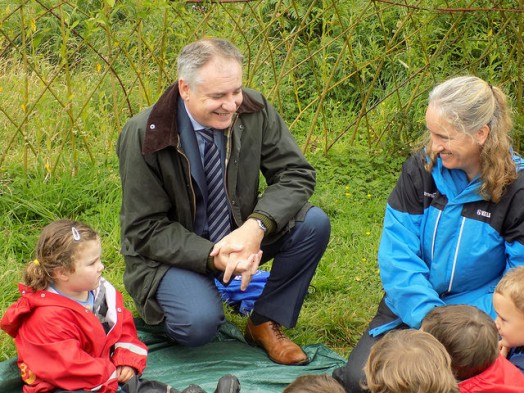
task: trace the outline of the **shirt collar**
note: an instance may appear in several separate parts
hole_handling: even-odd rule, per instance
[[[206,128],[195,120],[189,111],[186,105],[185,100],[184,102],[184,107],[188,116],[190,120],[194,130],[197,131],[201,130]]]

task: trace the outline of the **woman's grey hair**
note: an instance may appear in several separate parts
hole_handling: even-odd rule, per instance
[[[205,38],[189,44],[182,49],[178,57],[177,64],[178,78],[183,80],[190,86],[194,86],[199,83],[197,76],[198,71],[209,62],[212,58],[219,57],[237,61],[241,66],[243,62],[243,56],[237,47],[227,40],[220,38]]]
[[[459,132],[463,132],[472,137],[479,130],[486,125],[489,127],[489,132],[484,144],[480,146],[480,177],[482,181],[479,193],[484,199],[499,202],[506,187],[517,178],[516,166],[512,156],[511,141],[510,133],[512,129],[511,111],[505,94],[501,89],[475,76],[460,76],[448,80],[435,87],[429,94],[429,106],[443,119]],[[431,171],[439,153],[432,151],[432,145],[429,140],[425,149],[431,160],[426,166],[427,171]]]
[[[460,76],[448,80],[435,87],[429,94],[429,104],[441,117],[449,122],[456,130],[470,134],[474,133],[487,124],[492,129],[497,127],[498,114],[496,112],[500,110],[497,106],[497,101],[493,91],[493,87],[482,79],[474,76]]]

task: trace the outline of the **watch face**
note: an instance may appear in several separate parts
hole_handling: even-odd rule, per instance
[[[258,219],[256,220],[260,228],[265,232],[267,229],[267,228],[264,224],[260,219]]]

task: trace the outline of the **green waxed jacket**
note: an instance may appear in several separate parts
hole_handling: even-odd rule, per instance
[[[196,199],[190,171],[190,163],[181,146],[177,126],[176,115],[178,87],[175,82],[160,98],[157,103],[131,118],[124,127],[118,139],[117,146],[122,186],[121,225],[121,251],[125,260],[124,286],[133,298],[142,317],[149,324],[157,324],[163,321],[163,313],[156,300],[156,291],[162,277],[171,265],[205,274],[207,270],[207,258],[214,244],[192,232],[196,206]],[[273,241],[288,231],[310,206],[308,201],[315,187],[315,171],[304,157],[281,117],[260,93],[246,88],[243,92],[244,99],[230,128],[226,132],[226,186],[235,226],[240,226],[254,212],[270,224],[271,233],[266,236],[264,243]],[[266,180],[267,188],[259,195],[260,171]]]

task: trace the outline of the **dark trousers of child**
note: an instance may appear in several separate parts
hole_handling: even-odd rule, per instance
[[[181,392],[178,390],[164,383],[157,381],[151,381],[135,376],[123,385],[120,386],[117,392],[130,393],[206,393],[201,387],[192,384]],[[240,393],[240,384],[237,378],[232,375],[225,375],[219,379],[215,393]],[[60,389],[53,392],[54,393],[86,393],[86,390],[77,390],[73,391]]]

